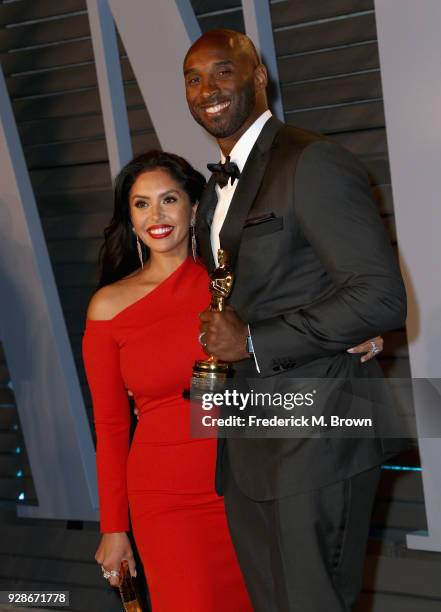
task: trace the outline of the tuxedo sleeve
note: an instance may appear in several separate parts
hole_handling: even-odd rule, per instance
[[[352,346],[384,332],[402,326],[406,316],[406,294],[398,265],[383,224],[372,197],[371,189],[365,169],[352,155],[336,144],[321,141],[309,145],[302,153],[297,165],[294,179],[294,220],[331,278],[335,289],[326,296],[303,307],[252,324],[250,328],[254,347],[262,375],[271,375],[280,370],[280,363],[289,363],[291,367],[343,351]]]
[[[129,529],[126,467],[129,449],[130,416],[127,393],[120,370],[119,346],[112,334],[111,321],[99,321],[87,320],[86,329],[83,339],[83,358],[88,382],[92,397],[94,420],[97,442],[96,456],[100,513],[100,525],[102,533],[127,531]]]

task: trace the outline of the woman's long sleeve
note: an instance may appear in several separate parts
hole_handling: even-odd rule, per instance
[[[88,320],[83,340],[83,356],[86,374],[92,397],[94,418],[97,440],[97,465],[101,531],[104,533],[125,531],[129,529],[126,469],[129,447],[130,416],[127,393],[120,369],[119,347],[112,334],[111,321],[98,321]]]

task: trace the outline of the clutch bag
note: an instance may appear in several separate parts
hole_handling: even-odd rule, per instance
[[[120,573],[121,578],[119,586],[119,590],[124,611],[129,612],[143,612],[143,610],[136,591],[134,580],[130,574],[130,573],[127,561],[123,561],[121,564]]]

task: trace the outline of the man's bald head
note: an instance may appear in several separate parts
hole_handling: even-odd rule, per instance
[[[246,35],[237,31],[229,29],[220,28],[208,31],[199,37],[191,46],[184,59],[184,65],[189,55],[194,51],[214,44],[220,47],[226,47],[237,53],[241,54],[245,57],[256,67],[261,63],[258,53],[251,39]]]

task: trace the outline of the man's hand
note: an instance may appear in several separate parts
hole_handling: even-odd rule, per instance
[[[363,354],[360,360],[362,363],[366,362],[375,357],[383,350],[384,342],[382,337],[378,336],[362,343],[346,351],[352,354],[358,354],[363,353]]]
[[[248,325],[242,321],[231,307],[227,306],[223,312],[214,312],[208,309],[200,313],[200,331],[202,335],[201,342],[205,352],[209,355],[214,355],[217,359],[225,361],[233,362],[248,358],[249,354],[246,350],[246,339],[248,335]]]

